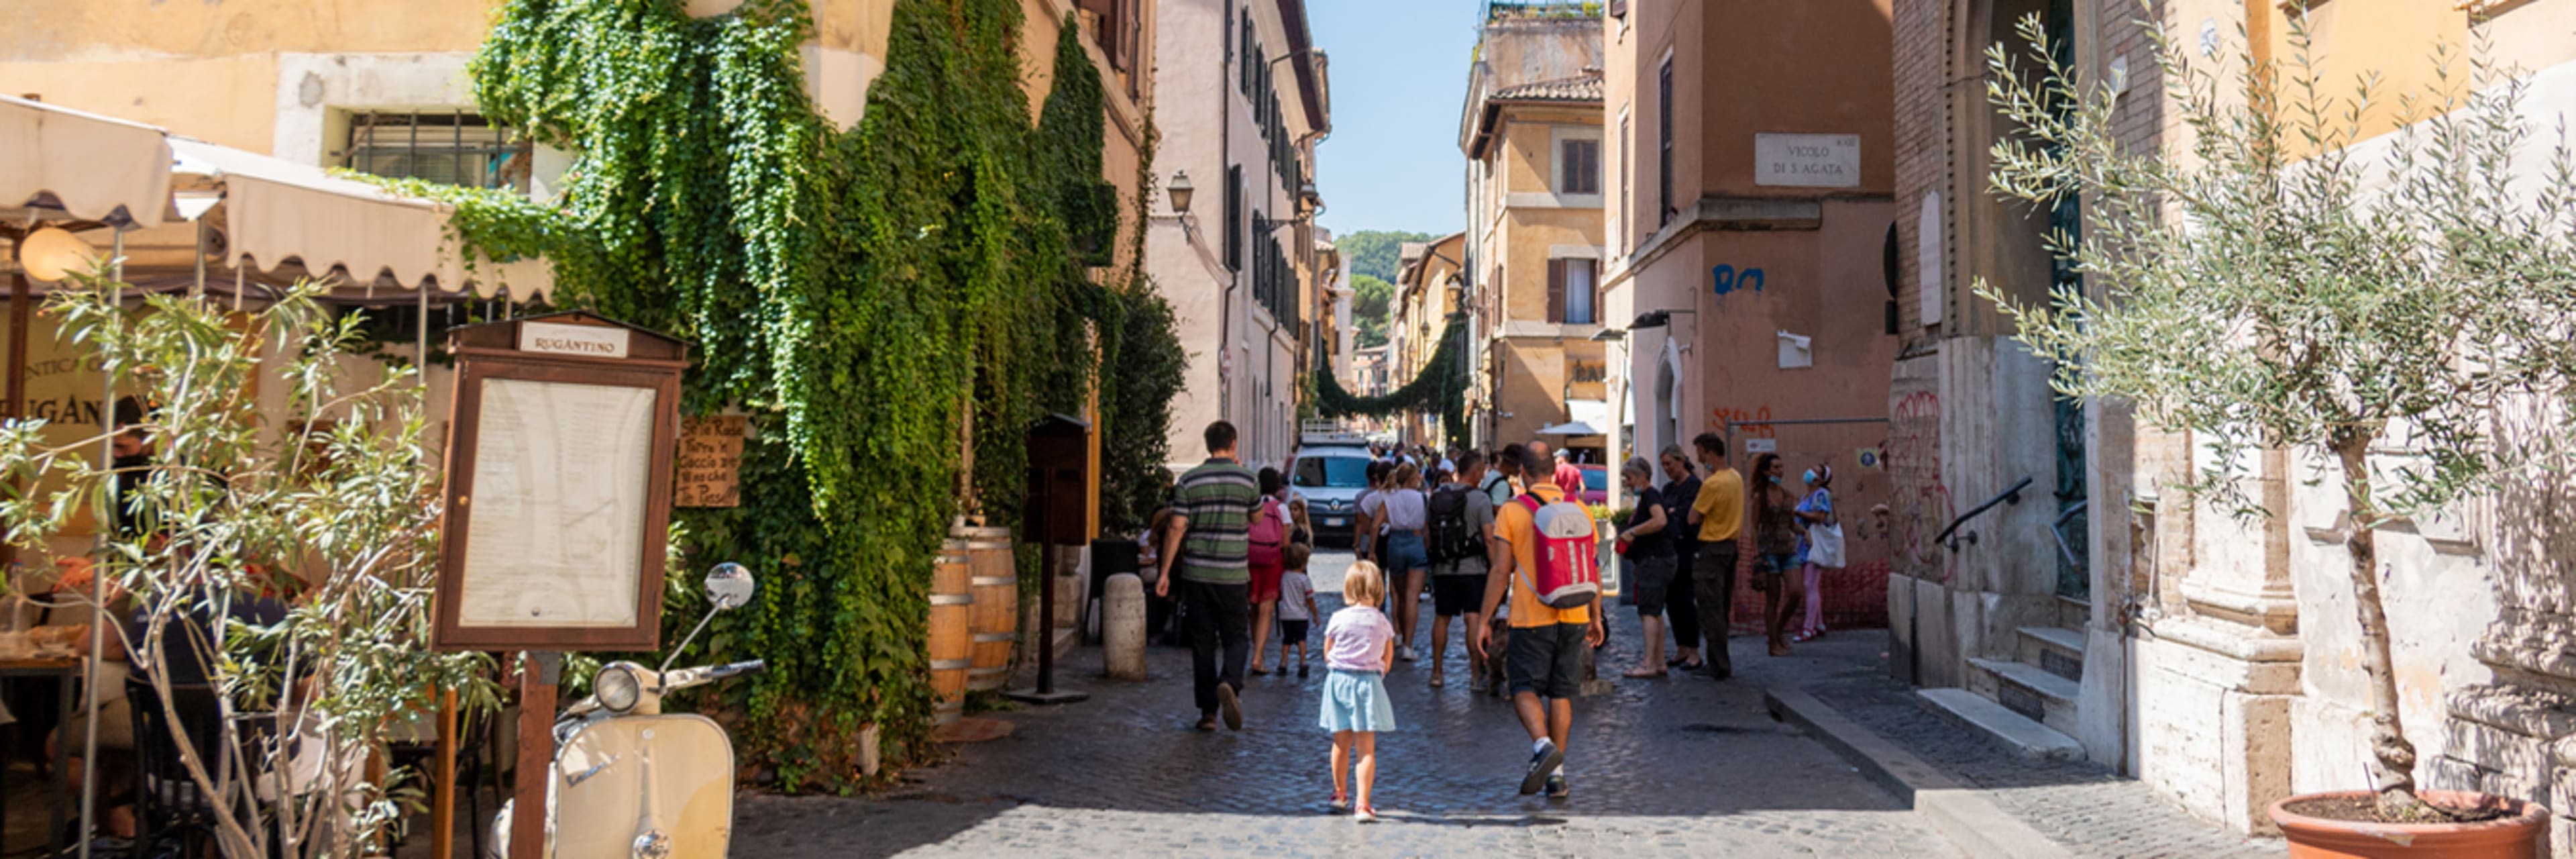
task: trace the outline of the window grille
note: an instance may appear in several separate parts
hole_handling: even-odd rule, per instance
[[[492,124],[478,114],[452,110],[425,112],[354,111],[350,116],[350,129],[343,165],[353,170],[393,178],[413,178],[465,187],[527,189],[532,148],[525,136],[507,125]]]

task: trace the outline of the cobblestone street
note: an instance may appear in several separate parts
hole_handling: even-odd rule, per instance
[[[1662,681],[1618,681],[1611,692],[1580,702],[1569,757],[1572,797],[1557,802],[1515,793],[1529,744],[1503,700],[1470,693],[1464,681],[1464,647],[1452,648],[1451,686],[1428,689],[1425,663],[1400,663],[1388,683],[1404,730],[1381,737],[1377,805],[1388,820],[1372,827],[1322,813],[1329,794],[1326,737],[1314,726],[1322,675],[1253,677],[1244,693],[1247,724],[1243,732],[1192,732],[1186,649],[1154,647],[1149,681],[1119,684],[1098,678],[1099,650],[1083,648],[1061,665],[1060,686],[1091,692],[1087,703],[990,714],[1017,724],[1010,738],[956,746],[953,760],[908,774],[905,789],[878,799],[746,797],[738,808],[734,855],[755,857],[1037,855],[1954,856],[1958,853],[1895,799],[1861,777],[1830,751],[1764,713],[1760,690],[1804,671],[1833,670],[1823,658],[1764,659],[1752,639],[1737,639],[1738,680],[1723,685],[1677,674]],[[1606,676],[1630,664],[1638,630],[1633,609],[1619,607],[1601,664]],[[1325,564],[1318,559],[1317,582],[1332,581]],[[1328,613],[1339,598],[1318,595]]]

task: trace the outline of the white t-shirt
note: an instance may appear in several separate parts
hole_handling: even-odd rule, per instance
[[[1308,609],[1313,591],[1309,577],[1303,571],[1286,571],[1282,577],[1277,612],[1279,619],[1294,621],[1311,621],[1312,617]]]
[[[1369,496],[1361,505],[1373,516],[1381,517],[1383,521],[1382,533],[1393,531],[1418,531],[1427,526],[1427,511],[1424,492],[1410,488],[1390,490]]]

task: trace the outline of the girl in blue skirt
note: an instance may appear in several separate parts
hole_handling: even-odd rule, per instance
[[[1331,617],[1325,631],[1326,666],[1330,672],[1323,686],[1320,725],[1333,734],[1332,762],[1334,791],[1331,807],[1336,812],[1349,808],[1360,823],[1377,821],[1370,795],[1376,768],[1374,733],[1396,729],[1393,712],[1382,678],[1395,662],[1395,628],[1376,606],[1386,594],[1378,565],[1362,560],[1351,565],[1344,580],[1342,594],[1346,606]],[[1355,804],[1346,788],[1355,753],[1358,785]]]

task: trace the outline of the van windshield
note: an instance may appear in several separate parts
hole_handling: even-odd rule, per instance
[[[1335,488],[1366,488],[1366,473],[1370,460],[1360,457],[1338,456],[1301,458],[1297,463],[1292,478],[1293,485],[1300,487]]]

